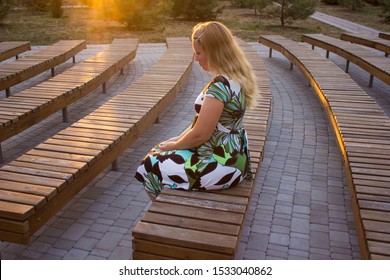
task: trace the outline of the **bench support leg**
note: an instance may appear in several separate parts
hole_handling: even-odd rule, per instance
[[[158,124],[159,122],[160,124],[159,117],[158,115],[154,122],[154,123]]]
[[[119,167],[118,169],[118,160],[117,159],[113,161],[111,165],[111,170],[114,171],[118,171]]]
[[[108,92],[106,90],[106,83],[103,83],[102,88],[103,86],[103,93],[104,93]]]
[[[62,109],[63,121],[63,122],[67,123],[68,121],[68,112],[67,107],[66,107]]]
[[[269,58],[273,57],[272,56],[272,48],[270,48],[269,51]]]
[[[348,73],[349,71],[349,66],[350,62],[348,59],[346,62],[345,72]]]
[[[121,67],[120,74],[121,75],[125,74],[124,73],[123,67],[122,69]]]
[[[72,61],[75,65],[76,61],[75,56],[72,57]]]
[[[54,77],[55,76],[55,72],[54,68],[51,68],[51,77]]]
[[[315,46],[313,44],[311,48],[312,48],[313,51],[315,48]]]
[[[327,51],[326,52],[326,58],[329,59],[329,53],[331,52]]]
[[[385,57],[388,57],[390,55],[387,53],[385,53]]]
[[[1,142],[0,144],[0,163],[3,163],[4,161],[2,151]]]
[[[16,54],[16,60],[20,59],[19,58],[18,54],[17,56]]]
[[[5,90],[6,94],[6,97],[9,97],[11,94],[10,88],[6,88]]]
[[[374,86],[373,85],[374,76],[371,74],[370,73],[369,86],[370,87]]]
[[[294,66],[292,62],[290,62],[290,70],[292,71],[293,70],[293,66]]]

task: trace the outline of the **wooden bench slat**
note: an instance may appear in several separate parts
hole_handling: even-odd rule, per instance
[[[0,180],[0,189],[2,190],[15,191],[23,193],[37,195],[46,197],[47,200],[49,200],[54,197],[54,196],[57,191],[55,188],[46,186],[36,185],[25,183],[19,182],[15,182],[3,180]]]
[[[373,241],[367,241],[369,249],[370,247],[370,252],[372,252],[374,254],[384,255],[390,257],[390,243],[385,243]]]
[[[33,207],[40,208],[45,202],[45,197],[41,196],[23,193],[13,191],[1,190],[0,188],[0,201],[4,201],[23,204],[30,205],[35,206]]]
[[[200,249],[206,251],[218,252],[219,253],[233,254],[236,246],[236,237],[220,234],[199,231],[174,227],[153,224],[144,222],[140,222],[135,227],[133,231],[133,236],[138,239],[156,242],[164,244],[174,245],[180,247],[187,247],[193,249]],[[171,235],[173,231],[175,235]]]
[[[230,259],[228,255],[215,252],[200,250],[193,249],[176,246],[171,246],[166,244],[162,244],[154,242],[150,242],[145,240],[136,240],[134,247],[134,259],[151,260],[167,259],[196,260],[208,260],[213,259],[217,260]]]
[[[167,203],[156,202],[150,206],[149,211],[159,213],[164,213],[168,215],[179,215],[183,217],[193,218],[206,220],[208,221],[221,222],[229,224],[233,224],[238,225],[243,223],[244,218],[243,214],[237,213],[230,213],[230,215],[222,215],[223,213],[222,211],[214,209],[198,208],[198,207],[179,205],[175,205]]]
[[[29,225],[27,221],[17,221],[8,219],[0,218],[0,233],[1,231],[6,232],[8,232],[9,235],[16,233],[20,236],[21,235],[25,234],[29,229]]]
[[[0,180],[8,180],[6,181],[25,183],[39,185],[57,188],[60,188],[66,184],[66,181],[64,180],[53,178],[44,177],[40,176],[36,176],[28,174],[18,174],[16,173],[3,171],[4,165],[0,170]]]
[[[375,220],[387,222],[390,222],[390,212],[379,211],[375,210],[362,209],[361,212],[361,216],[363,219],[370,220]],[[390,239],[390,236],[387,237]]]
[[[3,218],[8,218],[19,221],[23,221],[24,220],[34,212],[34,206],[29,205],[10,202],[0,200],[0,217]]]
[[[162,213],[147,212],[142,219],[143,222],[166,225],[171,226],[179,226],[182,228],[193,229],[208,232],[218,233],[236,236],[239,234],[240,229],[238,225],[227,224],[220,222],[213,222],[205,220],[189,218],[185,217],[181,217],[179,213],[176,214],[176,216],[172,215],[160,214]]]
[[[218,202],[206,200],[202,200],[175,196],[167,195],[163,192],[158,196],[157,201],[167,203],[185,205],[190,205],[195,206],[200,208],[213,209],[230,212],[241,213],[245,213],[246,207],[246,206],[229,203]]]

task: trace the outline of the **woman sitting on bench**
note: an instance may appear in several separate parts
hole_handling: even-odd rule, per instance
[[[149,152],[138,169],[135,176],[142,184],[153,201],[164,188],[187,190],[214,190],[228,188],[238,184],[246,177],[251,177],[250,158],[247,142],[247,136],[242,123],[246,108],[254,106],[255,100],[258,93],[256,79],[251,66],[228,28],[218,22],[212,22],[200,23],[193,28],[192,39],[195,60],[199,63],[203,70],[212,72],[215,76],[199,95],[195,102],[196,115],[191,126],[180,135],[169,139],[158,144]]]

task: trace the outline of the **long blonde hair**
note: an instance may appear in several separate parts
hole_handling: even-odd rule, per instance
[[[256,101],[256,97],[259,92],[257,85],[256,78],[251,65],[248,61],[245,55],[235,40],[230,30],[224,24],[214,21],[200,23],[193,27],[192,38],[192,42],[199,44],[202,49],[205,53],[207,57],[209,70],[214,73],[224,75],[241,84],[243,94],[244,94],[248,107],[253,107]]]

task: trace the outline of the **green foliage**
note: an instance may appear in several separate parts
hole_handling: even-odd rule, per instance
[[[364,2],[371,4],[375,6],[381,5],[380,4],[380,0],[364,0]]]
[[[321,2],[322,2],[329,5],[338,5],[339,4],[339,0],[321,0]]]
[[[11,7],[11,0],[0,0],[0,25],[4,19],[7,15]]]
[[[51,14],[53,18],[58,18],[62,17],[64,10],[63,12],[62,4],[62,0],[51,0],[50,4],[50,8]]]
[[[18,1],[21,6],[27,7],[34,11],[43,12],[48,10],[50,0],[20,0]]]
[[[355,11],[364,7],[364,2],[361,0],[339,0],[341,5],[351,8],[354,12]]]
[[[103,9],[105,16],[118,21],[124,23],[127,29],[132,30],[142,30],[153,29],[154,26],[158,26],[161,20],[161,15],[163,8],[163,0],[116,0],[114,5],[109,5],[113,1],[108,1],[108,4],[103,0]]]
[[[210,20],[215,19],[218,13],[222,12],[223,7],[220,6],[217,0],[172,0],[172,6],[171,15],[176,18],[181,17],[188,19],[206,20]]]
[[[256,1],[261,4],[262,10],[266,8],[269,13],[280,18],[281,22],[281,26],[285,26],[286,23],[291,23],[295,20],[302,19],[306,19],[315,12],[316,7],[318,3],[318,0],[275,0],[273,1],[261,0]],[[271,3],[272,3],[271,8],[268,8],[269,5],[265,5]]]
[[[253,8],[254,6],[254,2],[257,0],[231,0],[232,7],[233,6],[243,8]]]
[[[380,15],[384,17],[386,21],[390,21],[390,0],[380,0],[381,8],[382,8],[382,12],[383,13]]]

